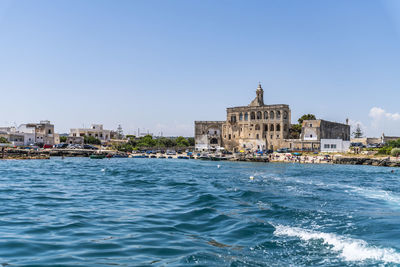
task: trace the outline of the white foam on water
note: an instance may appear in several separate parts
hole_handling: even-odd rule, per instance
[[[350,190],[367,198],[374,199],[382,200],[395,205],[399,207],[400,209],[400,196],[395,194],[394,193],[379,189],[373,189],[358,187],[353,186],[349,186],[347,187],[351,189]]]
[[[347,261],[358,261],[371,260],[382,261],[386,263],[393,263],[400,264],[400,253],[396,252],[393,248],[382,248],[369,245],[366,241],[362,240],[339,236],[334,234],[315,231],[313,231],[296,227],[292,227],[280,225],[276,225],[274,233],[277,236],[284,236],[297,237],[305,241],[314,240],[322,240],[324,244],[331,246],[331,250],[338,252],[343,259]]]

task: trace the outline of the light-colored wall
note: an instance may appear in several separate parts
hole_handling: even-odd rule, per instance
[[[321,139],[321,152],[329,152],[333,153],[338,152],[346,152],[349,150],[350,146],[350,141],[344,141],[341,139]],[[332,145],[334,145],[337,147],[332,147]]]

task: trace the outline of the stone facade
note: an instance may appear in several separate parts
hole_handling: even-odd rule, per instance
[[[34,144],[53,145],[56,143],[54,129],[54,125],[49,122],[51,121],[45,120],[43,121],[38,122],[40,123],[33,123],[23,124],[18,127],[18,132],[20,133],[24,133],[25,137],[24,139],[25,145]]]
[[[259,83],[256,93],[255,99],[247,106],[227,108],[227,117],[226,121],[195,121],[195,135],[196,149],[201,150],[207,148],[206,144],[211,145],[211,141],[215,146],[223,147],[230,151],[244,151],[248,150],[253,151],[260,150],[275,149],[279,148],[285,143],[284,139],[288,138],[291,119],[291,112],[289,106],[285,104],[271,105],[264,105],[263,90]]]
[[[302,129],[300,139],[296,139],[286,140],[286,147],[293,150],[300,150],[321,151],[321,140],[341,140],[345,142],[350,141],[350,125],[334,122],[323,120],[304,120],[302,124]]]
[[[221,135],[222,133],[222,125],[226,122],[222,121],[195,121],[195,149],[199,151],[210,150],[219,150],[223,148]]]

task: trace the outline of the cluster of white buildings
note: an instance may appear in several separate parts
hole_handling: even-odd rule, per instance
[[[17,127],[0,127],[0,137],[7,139],[7,141],[16,146],[32,145],[40,143],[46,145],[53,145],[59,142],[59,135],[54,132],[54,125],[50,123],[50,121],[45,120],[38,123],[32,123],[22,124]]]
[[[40,144],[50,146],[60,143],[60,135],[54,132],[54,124],[52,124],[47,119],[38,123],[32,123],[22,124],[18,127],[12,126],[4,127],[0,127],[0,136],[6,139],[11,144],[15,146],[27,146]],[[85,136],[91,136],[98,139],[104,144],[114,138],[116,134],[115,131],[104,129],[102,124],[94,124],[89,128],[78,128],[70,129],[70,133],[67,137],[67,143],[72,144],[83,144]]]

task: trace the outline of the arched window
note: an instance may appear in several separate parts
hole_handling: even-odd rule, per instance
[[[218,144],[218,142],[217,138],[213,138],[210,140],[210,144]]]
[[[268,115],[268,111],[264,111],[264,119],[267,120],[269,116]]]
[[[276,113],[276,118],[279,119],[281,118],[281,113],[282,112],[278,111]]]
[[[261,120],[262,119],[262,115],[261,111],[258,111],[257,114],[257,120]]]
[[[239,115],[239,121],[242,121],[243,119],[243,114],[241,112]]]
[[[260,125],[256,124],[255,126],[255,130],[260,130]]]
[[[237,116],[233,115],[231,117],[231,122],[234,123],[236,122],[236,117]]]
[[[251,120],[255,120],[255,112],[251,112],[250,114],[250,118]]]
[[[288,118],[288,112],[286,111],[284,111],[283,115],[283,119],[287,120],[286,119]]]
[[[274,125],[272,123],[270,126],[270,131],[274,131]]]
[[[268,130],[268,125],[266,124],[264,124],[264,132],[267,132]]]
[[[280,124],[277,124],[276,127],[276,131],[280,131],[281,129],[281,128]]]
[[[272,110],[270,113],[270,119],[274,119],[275,115],[274,117],[274,112]]]
[[[248,113],[246,112],[244,116],[244,120],[247,121],[248,121]]]

